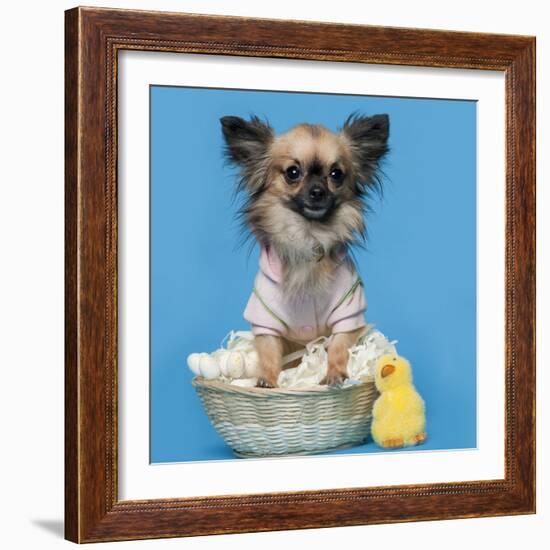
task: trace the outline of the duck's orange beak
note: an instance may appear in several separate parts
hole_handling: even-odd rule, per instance
[[[395,366],[392,364],[387,364],[383,366],[381,370],[381,377],[384,378],[392,374],[395,370]]]

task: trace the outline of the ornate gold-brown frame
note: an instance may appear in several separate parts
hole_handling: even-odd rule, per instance
[[[66,538],[76,542],[84,542],[334,526],[533,513],[535,506],[535,43],[533,37],[225,17],[88,8],[76,8],[66,12],[66,416]],[[119,501],[117,483],[117,53],[124,49],[266,57],[491,70],[504,71],[506,86],[506,291],[506,405],[505,478],[472,482],[295,492],[288,493],[130,501]]]

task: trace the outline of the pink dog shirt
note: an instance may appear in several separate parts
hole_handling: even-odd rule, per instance
[[[258,335],[266,334],[280,336],[299,343],[306,343],[320,336],[327,336],[333,333],[349,332],[366,325],[364,315],[367,305],[361,280],[346,261],[335,268],[330,290],[325,296],[307,296],[298,301],[286,300],[281,286],[282,268],[280,259],[269,245],[262,245],[259,263],[260,267],[255,280],[255,286],[244,312],[244,318],[251,324],[253,334]]]

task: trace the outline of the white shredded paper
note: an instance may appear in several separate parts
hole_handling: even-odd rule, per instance
[[[193,353],[187,357],[188,366],[194,374],[210,379],[220,379],[228,383],[243,387],[254,387],[259,373],[258,356],[253,344],[254,336],[250,331],[231,331],[222,343],[220,348],[212,353]],[[375,363],[379,357],[385,354],[396,354],[395,341],[390,341],[372,325],[368,325],[354,346],[349,349],[349,358],[347,367],[348,378],[343,385],[355,384],[374,374]],[[330,342],[330,337],[321,337],[307,344],[298,367],[284,369],[279,375],[278,386],[284,388],[303,388],[319,385],[327,370],[327,347]]]

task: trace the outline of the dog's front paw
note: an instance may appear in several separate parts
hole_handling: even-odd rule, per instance
[[[327,373],[325,377],[321,381],[321,385],[338,385],[343,383],[348,377],[347,372],[329,368]]]
[[[276,386],[276,382],[273,382],[264,377],[259,377],[256,384],[256,387],[263,388],[275,388]]]

